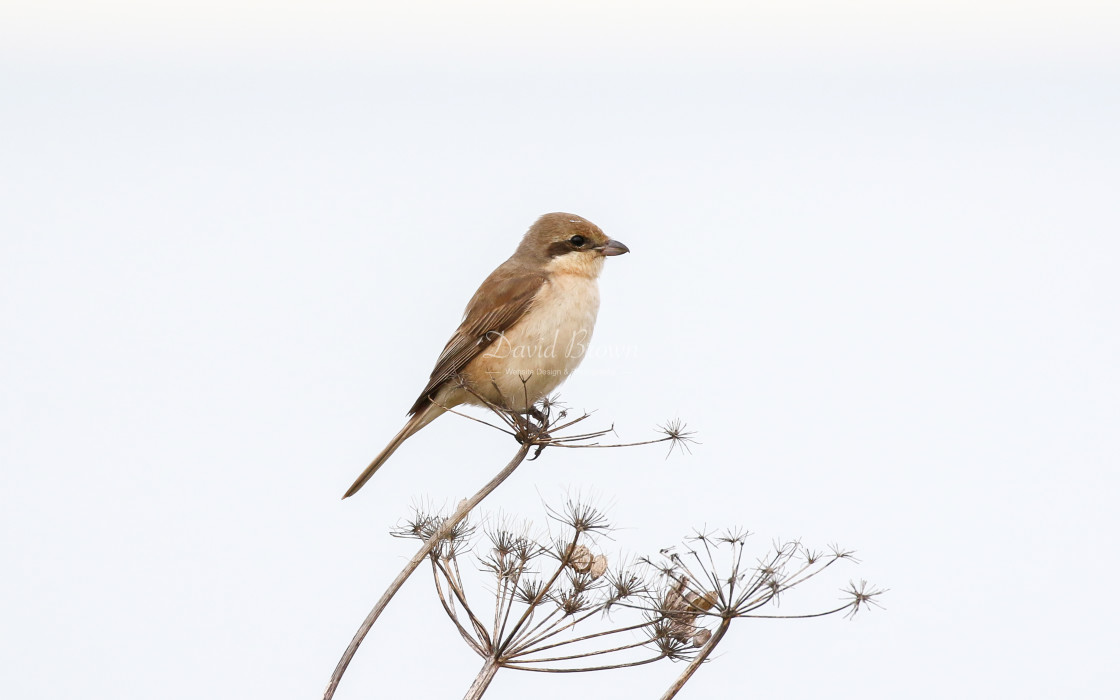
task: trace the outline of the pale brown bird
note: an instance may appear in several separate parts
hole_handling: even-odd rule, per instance
[[[514,254],[489,275],[470,300],[461,323],[438,358],[430,380],[410,410],[408,422],[354,482],[342,498],[355,494],[399,447],[407,439],[450,408],[463,404],[486,405],[481,399],[518,412],[529,412],[536,401],[552,392],[579,365],[587,351],[599,307],[598,278],[606,257],[630,252],[624,244],[610,239],[595,225],[580,216],[564,213],[542,215],[528,230]]]

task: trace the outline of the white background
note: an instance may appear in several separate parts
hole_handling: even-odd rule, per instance
[[[1115,697],[1120,690],[1116,574],[1120,264],[1120,12],[1114,2],[318,3],[5,3],[0,9],[0,289],[3,318],[0,426],[0,693],[9,698],[317,698],[356,626],[414,548],[386,533],[419,498],[452,505],[492,475],[516,448],[499,433],[447,416],[410,441],[354,500],[338,497],[400,425],[472,291],[541,212],[581,213],[634,251],[607,262],[593,355],[560,393],[627,440],[649,438],[656,423],[679,416],[700,432],[694,454],[664,458],[664,449],[547,452],[505,484],[484,509],[543,522],[543,506],[575,493],[596,496],[620,527],[607,552],[652,553],[703,525],[749,527],[760,553],[774,536],[855,548],[863,562],[788,598],[783,613],[831,605],[850,577],[889,588],[884,609],[846,619],[738,624],[680,697]],[[371,633],[337,697],[460,698],[480,665],[440,613],[427,576],[416,577]],[[667,663],[585,677],[500,672],[487,698],[657,697],[682,668]]]

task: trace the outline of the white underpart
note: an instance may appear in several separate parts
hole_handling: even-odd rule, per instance
[[[571,253],[554,259],[548,266],[550,277],[537,294],[530,309],[518,323],[490,346],[472,365],[470,373],[477,389],[491,401],[499,402],[498,392],[509,407],[521,410],[556,389],[581,363],[588,351],[599,307],[598,275],[603,265],[603,257],[593,253]]]

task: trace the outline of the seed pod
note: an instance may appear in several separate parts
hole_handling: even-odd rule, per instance
[[[595,555],[590,566],[590,575],[592,579],[597,579],[603,575],[606,571],[608,566],[607,558],[603,555]]]
[[[696,596],[689,602],[692,607],[701,611],[706,611],[712,608],[718,600],[718,594],[715,592],[708,592],[701,596]]]
[[[710,631],[705,629],[695,634],[692,639],[692,643],[694,647],[700,647],[705,645],[710,639],[712,635]]]
[[[696,628],[689,623],[677,621],[672,621],[669,625],[667,631],[668,636],[682,643],[687,643],[694,637]]]
[[[591,569],[593,562],[593,557],[588,548],[583,545],[578,545],[572,551],[569,558],[569,564],[577,573],[586,573]]]

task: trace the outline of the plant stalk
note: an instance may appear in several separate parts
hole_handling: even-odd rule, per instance
[[[684,684],[689,680],[699,667],[708,657],[723,637],[730,625],[732,618],[725,617],[711,638],[701,651],[689,664],[682,674],[662,696],[660,700],[670,700],[675,697]]]
[[[482,697],[500,666],[495,658],[489,657],[464,697],[464,700],[477,700]]]
[[[394,596],[419,565],[425,560],[436,545],[487,496],[506,480],[525,459],[533,445],[527,440],[518,450],[511,461],[498,474],[473,496],[462,501],[454,513],[446,519],[438,531],[426,541],[389,586],[365,619],[339,661],[323,694],[323,700],[332,699],[343,675],[361,643],[375,622]]]

